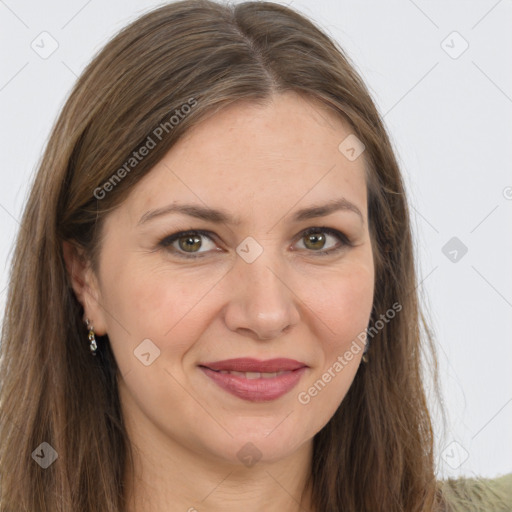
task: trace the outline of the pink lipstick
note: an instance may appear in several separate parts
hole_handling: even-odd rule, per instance
[[[274,400],[284,395],[296,386],[308,367],[306,364],[292,359],[281,358],[262,361],[250,358],[239,358],[213,362],[201,363],[199,366],[203,372],[224,390],[242,399],[257,402],[261,402]]]

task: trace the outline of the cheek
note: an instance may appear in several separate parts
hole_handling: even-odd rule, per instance
[[[149,338],[162,350],[171,348],[173,352],[184,351],[194,338],[194,334],[200,332],[202,323],[207,320],[208,312],[204,311],[205,298],[222,275],[211,272],[207,273],[199,269],[175,272],[161,266],[148,266],[138,262],[126,262],[116,266],[105,281],[105,305],[112,314],[108,324],[112,334],[119,332],[119,323],[124,327],[124,332],[119,333],[125,341],[128,337],[133,350],[143,339]]]
[[[334,414],[346,395],[358,370],[364,347],[364,337],[360,336],[366,329],[370,316],[373,302],[374,276],[372,263],[348,265],[344,271],[318,281],[318,286],[313,288],[310,294],[311,324],[315,326],[315,337],[318,342],[317,348],[317,363],[311,374],[298,391],[297,400],[299,409],[307,420],[309,431],[317,433],[324,426]]]
[[[325,340],[327,349],[330,345],[338,348],[349,342],[367,327],[373,303],[374,283],[373,265],[361,263],[348,265],[339,271],[328,275],[324,275],[309,287],[306,297],[308,297],[307,303],[310,309],[318,318],[317,322],[318,336]]]

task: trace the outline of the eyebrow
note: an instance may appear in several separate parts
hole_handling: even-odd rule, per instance
[[[232,217],[226,210],[210,208],[192,204],[174,204],[152,210],[143,214],[138,223],[138,225],[144,224],[155,218],[173,213],[182,214],[203,220],[215,223],[222,223],[234,225],[239,225],[242,221],[237,217]],[[352,212],[358,215],[364,223],[364,218],[360,210],[356,205],[344,198],[341,198],[327,203],[323,205],[315,205],[298,210],[291,219],[296,222],[326,216],[337,211],[343,211]]]

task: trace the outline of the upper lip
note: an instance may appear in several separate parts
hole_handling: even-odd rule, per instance
[[[259,360],[251,358],[234,358],[236,359],[231,359],[213,362],[203,363],[199,365],[217,371],[228,371],[249,372],[272,373],[282,371],[293,371],[307,366],[305,363],[286,358],[278,358],[266,360]]]

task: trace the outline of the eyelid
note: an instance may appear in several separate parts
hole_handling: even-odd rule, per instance
[[[329,234],[338,238],[347,245],[353,246],[353,244],[347,235],[341,231],[334,228],[323,226],[314,227],[308,228],[301,232],[299,236],[299,239],[307,235],[314,233],[325,233]]]
[[[181,257],[189,259],[199,258],[208,254],[213,251],[207,251],[195,253],[186,253],[175,248],[171,245],[180,238],[189,235],[198,235],[206,237],[215,244],[217,236],[212,232],[199,229],[191,229],[176,232],[161,239],[157,245],[171,251]],[[346,234],[334,228],[323,226],[314,226],[301,231],[295,238],[294,244],[309,234],[318,233],[325,233],[335,237],[341,242],[337,247],[324,250],[316,250],[306,251],[316,255],[324,255],[333,254],[346,247],[353,247],[354,245]]]
[[[322,249],[314,251],[315,250],[307,251],[307,252],[313,255],[324,256],[335,254],[343,249],[347,247],[354,247],[354,244],[351,240],[346,234],[341,231],[337,229],[324,226],[317,226],[309,228],[302,231],[297,238],[297,241],[310,234],[319,233],[325,233],[335,237],[339,240],[339,245],[333,248],[322,250]]]
[[[190,259],[202,257],[212,251],[207,251],[196,253],[188,253],[184,251],[181,251],[173,247],[172,244],[180,238],[189,235],[199,235],[204,237],[215,243],[215,235],[208,231],[197,229],[190,229],[176,232],[161,239],[158,245],[165,249],[170,250],[175,254],[176,254],[180,257]]]

